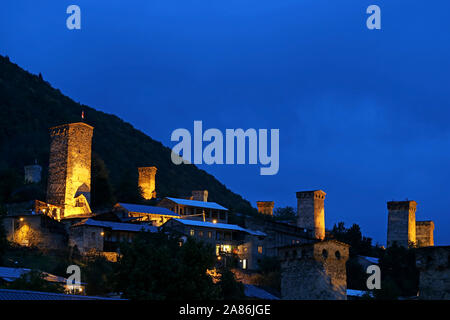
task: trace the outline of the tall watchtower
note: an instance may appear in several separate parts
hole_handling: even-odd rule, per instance
[[[299,244],[282,247],[278,249],[278,253],[281,264],[281,295],[283,300],[346,300],[347,279],[346,274],[346,262],[349,257],[349,245],[333,240],[326,240],[313,243]]]
[[[298,227],[309,230],[314,238],[322,240],[325,238],[325,224],[324,205],[324,201],[326,194],[323,190],[315,190],[313,191],[304,191],[296,193],[297,199],[298,220],[297,223]]]
[[[155,179],[157,168],[153,166],[151,167],[139,167],[138,170],[139,173],[138,184],[141,189],[143,199],[149,200],[155,197],[156,197],[156,193],[155,188],[156,184]]]
[[[400,246],[407,247],[411,244],[416,242],[416,211],[417,203],[414,201],[392,201],[387,202],[388,216],[387,247],[392,246],[396,242]]]
[[[58,219],[68,218],[76,216],[82,216],[91,214],[89,203],[90,202],[91,180],[91,151],[93,131],[93,127],[82,122],[66,124],[50,128],[51,143],[50,148],[49,173],[47,191],[47,202],[62,208]]]

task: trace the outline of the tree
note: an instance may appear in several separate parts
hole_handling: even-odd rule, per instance
[[[346,228],[344,222],[340,222],[336,225],[335,223],[331,232],[331,236],[337,240],[346,243],[350,245],[350,256],[352,257],[356,255],[365,255],[372,256],[376,254],[376,253],[372,245],[372,239],[368,237],[363,236],[360,228],[358,224],[353,224],[350,228]]]
[[[286,207],[282,207],[276,208],[276,210],[274,212],[274,218],[277,220],[290,220],[295,221],[297,217],[297,215],[293,207],[288,206]]]
[[[85,258],[85,265],[81,269],[82,281],[87,283],[86,292],[89,295],[103,295],[114,291],[114,263],[107,260],[103,255],[97,254],[91,254]]]
[[[194,300],[216,299],[220,298],[220,289],[213,282],[211,277],[207,274],[207,270],[214,268],[215,258],[213,248],[203,242],[199,242],[191,238],[181,245],[178,239],[169,238],[163,233],[152,233],[142,232],[129,244],[122,244],[121,249],[122,255],[118,262],[116,291],[123,292],[123,297],[134,300],[181,300],[185,299]]]
[[[104,162],[99,155],[94,152],[92,155],[92,206],[95,208],[109,208],[113,206],[116,202],[115,198],[113,194],[113,189],[109,179],[109,173]]]
[[[223,268],[220,270],[221,276],[218,285],[220,287],[221,293],[222,298],[226,300],[236,300],[245,299],[244,286],[241,282],[236,281],[235,277],[233,273],[229,268]]]
[[[143,203],[143,198],[141,194],[141,190],[138,184],[137,170],[125,170],[123,174],[116,190],[116,194],[117,200],[121,202],[136,203]]]
[[[414,296],[418,293],[419,276],[419,272],[416,267],[415,262],[415,253],[413,249],[409,249],[395,244],[394,245],[386,249],[381,255],[379,262],[382,280],[381,285],[381,290],[376,290],[376,296],[380,299],[388,299],[397,298],[400,296]]]

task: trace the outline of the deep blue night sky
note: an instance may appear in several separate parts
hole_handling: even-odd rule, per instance
[[[418,201],[417,220],[435,220],[435,244],[450,244],[449,194],[450,190],[450,82],[450,29],[448,21],[449,1],[355,0],[242,0],[28,1],[19,0],[0,4],[0,53],[32,73],[42,73],[46,80],[76,101],[119,116],[155,139],[171,147],[170,134],[177,128],[193,129],[193,120],[202,120],[204,128],[280,128],[280,172],[274,176],[259,176],[259,166],[201,166],[229,187],[255,204],[256,200],[274,200],[276,206],[296,206],[295,191],[321,189],[327,192],[325,214],[328,229],[339,221],[359,224],[364,234],[384,245],[386,241],[387,219],[386,201],[411,199]],[[81,7],[82,30],[71,31],[66,28],[66,7],[74,3]],[[380,5],[382,14],[382,30],[366,29],[366,9],[371,4]]]

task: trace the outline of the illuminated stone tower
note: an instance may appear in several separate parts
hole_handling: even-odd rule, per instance
[[[91,186],[91,150],[93,131],[93,127],[81,122],[57,126],[50,128],[51,143],[50,149],[49,171],[47,193],[47,202],[54,205],[61,207],[59,216],[54,218],[60,219],[90,215],[91,211],[89,207]]]
[[[281,263],[281,296],[283,300],[347,300],[347,287],[346,262],[349,257],[349,245],[333,240],[326,240],[313,243],[297,244],[281,247],[278,250],[278,256]]]
[[[323,190],[316,190],[314,191],[309,191],[297,192],[296,194],[298,202],[297,211],[298,209],[298,218],[297,225],[301,228],[306,229],[310,232],[312,237],[322,240],[325,238],[325,226],[324,205],[324,201],[326,194]]]
[[[155,184],[156,186],[155,179],[157,168],[153,166],[154,167],[139,167],[138,169],[139,175],[138,184],[141,189],[143,199],[149,200],[155,197],[156,197]]]
[[[416,221],[416,236],[417,246],[420,247],[434,246],[434,222],[432,221]]]
[[[392,246],[395,241],[399,246],[408,247],[412,243],[416,243],[416,221],[415,217],[417,204],[415,201],[391,201],[387,203],[388,211],[388,222],[387,243],[387,247]]]
[[[192,191],[192,200],[200,201],[205,202],[209,201],[208,200],[208,190],[196,190]]]
[[[275,201],[257,201],[257,203],[258,213],[265,214],[272,216],[273,216],[274,202]]]

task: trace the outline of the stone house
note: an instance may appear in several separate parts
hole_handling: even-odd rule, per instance
[[[44,250],[62,250],[67,248],[68,239],[67,237],[66,228],[64,224],[55,220],[44,214],[31,212],[28,213],[4,216],[3,224],[6,231],[8,241],[15,243],[22,246],[34,246]]]
[[[91,217],[73,225],[69,229],[69,242],[70,246],[75,247],[83,254],[93,250],[100,252],[117,252],[119,248],[119,244],[124,241],[129,243],[140,231],[154,232],[158,231],[157,227],[141,224],[125,223],[93,220]]]

